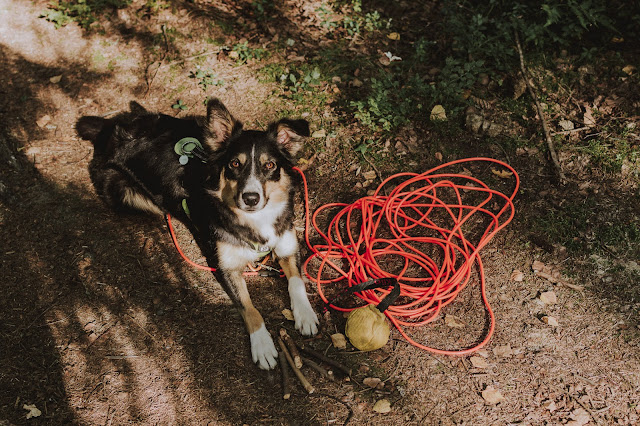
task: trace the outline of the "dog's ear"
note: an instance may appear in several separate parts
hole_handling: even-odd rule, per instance
[[[219,99],[215,98],[210,98],[207,103],[207,126],[205,134],[205,143],[211,147],[214,151],[220,149],[234,133],[242,129],[242,123],[235,119]]]
[[[290,119],[282,119],[277,122],[271,124],[268,129],[268,132],[277,140],[278,144],[292,156],[295,156],[303,146],[305,138],[310,135],[309,126],[308,121],[301,119],[294,120]]]
[[[102,130],[107,121],[107,120],[101,117],[93,116],[82,116],[76,124],[76,130],[79,136],[83,139],[91,141],[95,141]]]
[[[129,105],[130,109],[133,114],[140,115],[147,114],[148,112],[142,105],[135,101],[131,101]]]

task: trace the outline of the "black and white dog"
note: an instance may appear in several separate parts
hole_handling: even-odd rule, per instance
[[[276,366],[277,351],[261,315],[252,304],[243,274],[246,264],[257,261],[267,251],[274,253],[288,280],[288,287],[296,328],[304,335],[315,335],[318,330],[318,319],[308,299],[304,283],[301,277],[298,244],[293,222],[294,185],[297,175],[293,168],[293,160],[309,133],[308,123],[304,120],[283,119],[270,124],[266,131],[243,130],[242,126],[219,100],[213,99],[207,103],[207,117],[190,117],[179,119],[165,115],[149,113],[137,103],[131,102],[131,111],[108,119],[85,115],[76,124],[78,135],[94,144],[94,156],[89,167],[91,178],[98,194],[113,208],[121,210],[139,210],[158,214],[169,213],[187,225],[210,266],[217,269],[215,276],[240,311],[249,333],[253,360],[263,369],[270,369]]]

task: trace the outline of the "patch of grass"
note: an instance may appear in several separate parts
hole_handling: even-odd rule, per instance
[[[199,66],[196,66],[196,70],[190,72],[190,78],[193,78],[197,80],[197,83],[204,92],[211,86],[223,86],[225,83],[224,79],[218,78],[216,73],[209,69],[203,69]]]
[[[45,18],[46,20],[54,23],[56,29],[66,25],[72,22],[76,22],[82,27],[87,29],[103,15],[105,11],[109,10],[122,8],[128,6],[132,0],[82,0],[62,1],[52,0],[49,4],[47,9],[41,13],[40,17]]]
[[[261,48],[254,48],[249,45],[247,41],[233,45],[232,51],[230,55],[231,58],[236,60],[241,64],[245,63],[250,60],[254,59],[258,60],[265,59],[269,56],[269,52],[265,49]]]

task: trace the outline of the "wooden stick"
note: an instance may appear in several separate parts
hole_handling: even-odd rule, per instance
[[[333,371],[324,369],[323,367],[308,358],[304,357],[301,357],[302,360],[304,364],[308,366],[312,369],[317,372],[322,376],[332,381],[336,381],[334,376]]]
[[[308,393],[310,394],[314,392],[314,388],[302,373],[300,369],[296,367],[294,362],[284,343],[281,338],[278,338],[278,343],[288,362],[294,372],[296,376],[303,386]]]
[[[280,332],[280,336],[287,347],[294,361],[295,366],[298,368],[302,367],[303,363],[298,350],[294,342],[285,329],[281,327]]]
[[[520,43],[519,37],[517,32],[515,32],[515,39],[519,55],[521,71],[529,92],[535,103],[542,125],[543,130],[552,161],[559,176],[561,184],[566,183],[566,178],[561,168],[551,135],[546,121],[544,117],[542,108],[539,102],[534,90],[529,81],[528,74],[524,63],[523,52]]]
[[[321,353],[314,350],[308,347],[309,346],[300,345],[300,349],[305,353],[338,369],[346,375],[348,381],[352,371],[345,366],[338,362],[332,359],[327,357]]]
[[[289,379],[289,372],[284,352],[278,352],[279,357],[279,361],[282,375],[283,399],[288,400],[291,395]]]

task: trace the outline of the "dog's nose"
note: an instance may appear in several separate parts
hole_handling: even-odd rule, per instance
[[[242,198],[244,202],[247,206],[252,207],[256,206],[259,203],[260,199],[260,195],[258,193],[254,192],[247,192],[242,194]]]

